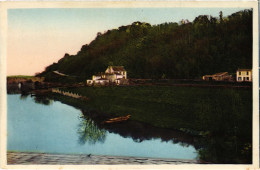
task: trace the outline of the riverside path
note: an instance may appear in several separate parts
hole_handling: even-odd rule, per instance
[[[7,155],[7,164],[10,165],[36,165],[34,164],[41,165],[106,165],[129,164],[134,165],[134,164],[138,165],[143,164],[143,165],[156,164],[160,165],[163,164],[195,164],[200,163],[196,160],[174,159],[155,158],[133,157],[113,156],[89,155],[83,154],[85,155],[67,154],[48,154],[42,153],[22,152],[8,152]]]

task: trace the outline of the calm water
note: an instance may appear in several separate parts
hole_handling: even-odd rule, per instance
[[[191,145],[187,146],[179,143],[173,143],[172,141],[164,142],[159,138],[155,139],[147,140],[140,142],[135,142],[131,137],[125,138],[117,134],[109,132],[103,129],[98,129],[91,120],[87,121],[82,117],[82,112],[75,108],[57,101],[52,101],[47,105],[40,101],[35,101],[33,97],[22,97],[16,94],[14,95],[8,95],[8,144],[7,149],[10,151],[25,151],[51,153],[63,153],[90,154],[107,155],[126,156],[149,157],[171,158],[182,159],[196,159],[197,155],[195,148]]]

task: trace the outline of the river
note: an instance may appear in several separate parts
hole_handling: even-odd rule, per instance
[[[87,154],[100,155],[123,156],[149,157],[156,158],[190,159],[194,160],[198,158],[198,154],[194,146],[181,141],[178,138],[177,143],[174,138],[165,140],[163,136],[150,137],[150,138],[140,141],[130,135],[121,135],[115,132],[121,130],[119,129],[115,130],[100,128],[90,119],[86,119],[83,115],[82,111],[73,107],[54,100],[44,100],[40,101],[30,96],[22,96],[19,94],[9,94],[7,99],[8,105],[7,110],[8,123],[7,131],[8,135],[7,151],[28,152],[55,153],[66,154]]]

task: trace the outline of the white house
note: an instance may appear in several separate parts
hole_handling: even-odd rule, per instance
[[[252,70],[250,69],[238,69],[236,73],[236,81],[239,82],[252,82]]]
[[[108,66],[108,67],[105,72],[105,73],[116,74],[117,76],[117,78],[123,78],[127,79],[127,73],[123,66]],[[120,76],[121,75],[123,76]]]
[[[108,66],[108,67],[105,72],[106,73],[102,73],[95,75],[92,76],[92,80],[87,80],[87,83],[88,85],[97,84],[103,85],[110,84],[114,83],[118,85],[121,84],[128,84],[127,75],[127,73],[123,66]]]

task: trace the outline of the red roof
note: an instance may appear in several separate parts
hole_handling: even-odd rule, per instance
[[[211,76],[221,76],[229,73],[227,72],[219,72],[221,73],[217,73]]]
[[[112,66],[112,69],[115,71],[126,71],[123,66]]]
[[[208,77],[221,76],[228,75],[228,72],[219,72],[221,73],[216,73],[212,75],[206,75],[203,77]]]

